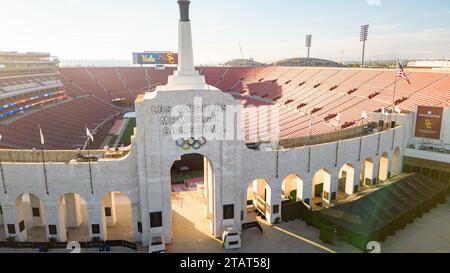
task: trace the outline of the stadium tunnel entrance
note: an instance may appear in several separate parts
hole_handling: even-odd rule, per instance
[[[174,161],[170,173],[171,213],[170,217],[172,224],[172,241],[182,240],[189,237],[198,239],[207,236],[213,236],[215,214],[214,210],[215,200],[215,176],[213,166],[210,160],[205,155],[195,153],[182,155],[178,160]]]

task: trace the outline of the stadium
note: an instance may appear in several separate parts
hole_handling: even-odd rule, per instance
[[[152,252],[176,252],[178,243],[187,245],[201,237],[214,249],[195,247],[191,251],[217,251],[243,248],[259,240],[258,234],[271,229],[283,229],[287,223],[300,223],[318,232],[317,241],[329,253],[336,241],[342,241],[359,251],[367,251],[370,242],[382,242],[423,215],[448,202],[450,178],[450,72],[445,69],[427,69],[422,65],[404,69],[400,78],[398,69],[349,68],[335,62],[319,59],[292,58],[267,65],[253,61],[237,60],[218,67],[195,67],[189,13],[189,1],[180,0],[179,43],[178,52],[134,53],[135,67],[59,67],[59,59],[47,53],[0,52],[0,162],[2,183],[0,193],[0,247],[66,247],[67,242],[76,241],[87,247],[99,242]],[[192,116],[208,125],[193,126],[184,116]],[[188,234],[184,229],[197,230]]]

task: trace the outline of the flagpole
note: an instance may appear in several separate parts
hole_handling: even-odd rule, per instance
[[[358,162],[362,161],[361,160],[362,144],[363,137],[364,133],[364,126],[366,125],[362,124],[361,127],[361,132],[359,144]],[[364,119],[362,116],[361,120],[364,121]]]
[[[280,177],[279,176],[279,151],[280,147],[279,140],[278,138],[277,143],[276,159],[276,178]]]
[[[310,126],[309,130],[308,145],[309,146],[308,149],[308,173],[310,173],[311,161],[311,144],[312,128],[312,121],[313,123],[312,118],[313,120],[312,114],[310,114]]]
[[[92,175],[91,162],[90,149],[90,145],[91,139],[89,135],[87,135],[87,139],[88,143],[87,142],[88,154],[88,159],[89,173],[90,181],[91,193],[94,194],[93,183]],[[89,132],[87,125],[86,126],[86,131]]]
[[[395,101],[396,96],[397,80],[398,76],[397,75],[399,62],[397,59],[397,68],[395,72],[394,90],[393,95],[393,99],[392,112],[394,115],[394,124],[393,128],[391,128],[393,131],[392,145],[391,150],[395,149],[394,148],[395,134],[396,120],[397,116],[396,109],[396,99]],[[391,124],[392,126],[392,123]]]
[[[336,147],[335,165],[336,168],[338,164],[339,145],[340,141],[340,126],[341,128],[340,122],[340,118],[339,116],[337,132],[338,134],[338,139]]]
[[[41,141],[41,153],[43,169],[44,174],[44,178],[46,190],[46,194],[49,195],[48,180],[47,176],[47,172],[46,168],[45,161],[44,153],[45,143],[41,127],[40,128],[40,124],[39,126]]]

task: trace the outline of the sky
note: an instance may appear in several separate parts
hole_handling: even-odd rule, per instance
[[[336,61],[355,61],[361,58],[362,44],[359,40],[360,25],[370,24],[369,35],[366,52],[366,60],[398,59],[450,58],[450,0],[244,0],[191,0],[191,10],[195,60],[196,64],[213,65],[243,56],[264,62],[271,62],[286,58],[306,56],[305,34],[313,34],[311,57],[330,59]],[[0,51],[39,52],[48,52],[62,59],[100,59],[131,60],[132,51],[177,51],[177,24],[179,16],[176,0],[0,0]],[[244,52],[241,56],[239,44]]]

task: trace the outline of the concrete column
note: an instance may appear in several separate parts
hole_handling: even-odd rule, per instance
[[[16,223],[16,240],[22,242],[27,240],[28,238],[28,232],[27,227],[30,227],[31,223],[32,222],[27,219],[31,219],[30,215],[31,213],[29,203],[24,201],[24,195],[22,195],[19,200],[16,201],[15,214],[15,218],[14,223]],[[24,228],[21,232],[20,230],[21,222],[22,223]],[[12,218],[8,223],[8,224],[12,224],[13,223]]]
[[[340,171],[336,172],[331,175],[330,176],[330,192],[329,201],[331,202],[335,202],[337,199],[338,188],[339,178],[339,172]],[[334,195],[334,200],[333,198]]]
[[[53,237],[58,239],[56,240],[63,242],[67,240],[66,234],[66,230],[64,225],[61,225],[65,223],[64,222],[61,215],[59,207],[61,204],[47,204],[43,207],[45,207],[46,217],[46,229],[47,239],[51,238]],[[52,233],[50,232],[55,230],[51,230],[51,226],[56,227],[56,234],[50,234]]]
[[[210,231],[212,235],[217,234],[217,227],[218,223],[222,221],[222,219],[217,219],[217,211],[222,208],[222,206],[219,197],[219,192],[216,188],[215,178],[211,163],[208,159],[205,158],[205,167],[204,171],[205,173],[205,177],[208,182],[208,196],[206,196],[206,201],[208,208],[208,213],[207,218],[209,222],[210,226]]]
[[[16,210],[16,206],[15,205],[3,204],[2,208],[3,212],[4,230],[5,234],[5,238],[7,238],[11,236],[15,237],[16,242],[17,241],[24,241],[27,239],[26,232],[21,234],[20,234],[19,230],[19,226],[17,220]],[[8,226],[13,224],[14,228],[14,232],[9,233]]]
[[[360,189],[360,184],[361,170],[360,166],[358,167],[355,166],[354,172],[353,183],[353,193],[351,194],[357,193],[354,190],[356,185],[358,188],[358,192]]]
[[[297,192],[296,201],[300,201],[304,200],[304,184],[303,180],[298,177],[295,177],[294,184],[297,190]]]
[[[372,172],[370,174],[372,182],[372,186],[373,184],[374,179],[376,179],[376,183],[377,185],[380,181],[379,180],[379,160],[376,161],[375,160],[372,166]],[[368,177],[370,176],[366,174],[367,178]],[[368,165],[370,166],[370,164]],[[370,167],[369,168],[370,171]]]
[[[379,182],[385,181],[389,179],[390,161],[388,158],[380,157],[378,167],[379,167],[379,171],[378,176]]]
[[[31,213],[32,220],[32,224],[33,228],[35,226],[41,227],[45,225],[45,212],[44,207],[40,199],[35,196],[31,194],[29,194],[30,203],[31,209],[32,210]],[[33,213],[33,209],[38,209],[39,211],[39,216],[34,216],[32,213]]]
[[[313,195],[312,182],[312,177],[307,177],[307,178],[303,180],[302,187],[300,192],[298,192],[297,197],[298,198],[300,197],[305,203],[311,206],[312,202]]]
[[[350,168],[348,172],[347,171],[347,175],[345,187],[345,193],[348,195],[352,195],[354,192],[355,175],[355,173],[354,169]]]
[[[133,241],[138,242],[142,242],[142,235],[138,230],[138,221],[140,221],[140,209],[139,204],[133,204],[132,202],[131,207],[131,211],[132,231],[132,235]]]
[[[107,227],[113,227],[116,225],[117,221],[116,206],[115,198],[115,194],[116,193],[112,192],[107,194],[107,195],[103,200],[103,211],[106,222]],[[106,209],[108,208],[110,212],[110,216],[106,216]]]
[[[65,200],[66,211],[67,219],[67,227],[74,228],[75,228],[79,227],[82,223],[82,216],[81,209],[80,196],[77,194],[68,194],[64,196]]]
[[[2,209],[1,209],[0,210],[0,225],[3,225],[4,224],[3,217]],[[1,207],[0,205],[0,209]]]
[[[330,174],[323,170],[321,172],[321,178],[323,182],[323,198],[322,198],[324,202],[329,204],[331,202],[332,188],[332,184],[337,183],[337,179],[336,182],[333,182]],[[328,193],[328,197],[327,199],[325,195],[326,191]],[[333,178],[336,178],[335,175]],[[337,190],[337,187],[336,188]]]
[[[104,214],[101,207],[97,204],[88,204],[88,217],[89,235],[89,239],[91,239],[94,237],[100,237],[101,239],[105,239],[106,231],[106,226],[102,220],[103,218],[104,220]],[[94,228],[98,228],[99,229],[95,232]]]
[[[276,187],[278,188],[274,189],[270,188],[272,189],[267,193],[267,199],[269,200],[267,203],[267,212],[268,210],[267,216],[267,220],[270,224],[274,224],[276,223],[276,219],[279,218],[281,219],[281,188]],[[277,208],[277,211],[274,210]]]
[[[57,213],[58,219],[57,224],[58,240],[62,242],[67,241],[67,215],[66,204],[64,201],[64,197],[63,197],[58,200],[57,205]]]

